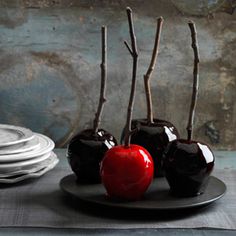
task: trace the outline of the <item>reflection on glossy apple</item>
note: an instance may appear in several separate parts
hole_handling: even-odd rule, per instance
[[[163,153],[169,142],[179,138],[179,134],[176,128],[173,124],[168,121],[158,119],[154,119],[152,124],[151,122],[151,124],[147,122],[147,119],[136,119],[132,120],[132,129],[137,128],[139,129],[132,135],[131,139],[131,143],[139,145],[145,148],[151,155],[153,159],[154,163],[154,174],[156,177],[163,176],[162,163],[162,159]],[[122,143],[123,141],[123,134],[122,136]]]
[[[101,163],[101,176],[102,182],[106,189],[108,196],[113,199],[124,200],[137,200],[141,199],[143,195],[151,183],[153,178],[153,172],[154,168],[152,159],[149,153],[143,147],[136,145],[131,144],[129,147],[121,146],[123,145],[113,147],[113,148],[106,152],[105,156]]]
[[[171,193],[176,196],[195,196],[203,193],[206,186],[210,175],[213,169],[215,159],[213,154],[209,147],[205,144],[197,141],[190,141],[182,139],[171,141],[164,154],[163,165],[165,172],[166,177],[170,186]]]
[[[106,151],[118,144],[116,140],[111,134],[106,131],[102,129],[98,129],[98,132],[95,134],[93,129],[87,129],[77,134],[70,142],[68,146],[68,150],[67,157],[70,165],[74,173],[76,174],[78,182],[83,183],[97,183],[101,182],[100,175],[100,163]]]

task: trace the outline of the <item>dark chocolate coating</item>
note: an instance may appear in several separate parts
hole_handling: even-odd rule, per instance
[[[163,160],[163,166],[167,180],[170,186],[171,193],[176,196],[183,197],[190,197],[198,195],[203,193],[208,181],[210,173],[212,172],[214,165],[214,161],[215,159],[213,154],[209,147],[206,144],[195,141],[190,141],[182,139],[171,141],[164,153]]]
[[[84,130],[73,137],[68,146],[67,155],[68,160],[72,170],[76,174],[78,182],[83,183],[97,183],[101,182],[100,173],[100,163],[104,156],[107,150],[118,144],[117,143],[116,139],[109,133],[103,129],[99,129],[95,135],[93,129],[88,129]]]
[[[138,128],[138,131],[133,134],[131,138],[131,143],[139,145],[145,148],[151,155],[153,159],[154,163],[154,173],[155,177],[158,177],[163,176],[162,163],[162,159],[163,153],[169,142],[175,139],[179,138],[179,134],[176,128],[173,124],[169,122],[164,120],[154,119],[154,123],[150,124],[147,123],[147,119],[136,119],[132,120],[132,129],[137,128]]]

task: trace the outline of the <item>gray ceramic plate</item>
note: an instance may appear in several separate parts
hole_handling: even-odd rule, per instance
[[[153,183],[149,188],[144,197],[141,201],[129,202],[117,202],[113,201],[106,196],[106,192],[102,184],[82,185],[77,183],[75,175],[72,174],[65,177],[60,181],[60,186],[63,191],[71,196],[75,197],[80,200],[88,203],[97,204],[101,206],[114,207],[129,209],[150,210],[179,210],[199,207],[207,205],[214,202],[220,198],[225,194],[226,190],[226,185],[222,181],[215,177],[211,176],[207,187],[204,193],[198,196],[194,197],[182,198],[178,198],[174,197],[169,194],[169,187],[167,182],[165,178],[160,178],[154,179]]]

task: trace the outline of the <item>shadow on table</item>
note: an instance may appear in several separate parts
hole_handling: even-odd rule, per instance
[[[198,214],[202,214],[206,211],[212,210],[215,206],[214,203],[209,206],[194,208],[195,209],[175,210],[168,210],[170,211],[164,210],[160,211],[154,210],[126,209],[122,208],[116,208],[89,203],[85,202],[64,194],[60,192],[55,192],[56,196],[60,195],[60,202],[68,209],[73,211],[77,211],[81,214],[89,215],[101,218],[105,218],[121,220],[130,221],[150,222],[151,220],[160,221],[158,222],[165,221],[170,221],[172,220],[189,218],[190,216]],[[53,194],[49,196],[51,197],[53,197]]]
[[[30,184],[32,184],[32,183],[37,181],[37,179],[27,179],[22,182],[10,183],[0,183],[0,189],[8,189],[13,188],[26,186]]]
[[[188,218],[192,215],[201,214],[205,211],[209,210],[209,209],[214,207],[214,204],[211,206],[200,207],[192,209],[178,210],[157,210],[135,209],[115,208],[107,206],[103,206],[91,203],[83,202],[82,201],[78,202],[78,199],[73,198],[68,196],[63,196],[62,199],[63,203],[69,207],[77,210],[84,213],[94,215],[98,217],[102,217],[127,220],[132,220],[148,221],[152,219],[155,220],[161,221],[181,219]]]
[[[132,209],[122,209],[98,205],[91,203],[84,202],[72,197],[65,194],[59,189],[49,193],[42,193],[29,196],[25,200],[26,203],[33,206],[37,205],[47,209],[56,213],[59,217],[70,219],[78,214],[83,215],[101,218],[106,218],[120,220],[129,222],[130,221],[150,222],[151,220],[160,221],[168,221],[172,220],[188,218],[193,215],[198,214],[202,214],[205,210],[209,210],[209,208],[214,208],[214,203],[207,209],[204,207],[194,209],[173,211],[152,211],[148,210]]]
[[[151,210],[129,209],[98,205],[93,203],[88,203],[67,195],[63,193],[60,189],[54,190],[43,192],[39,191],[35,193],[30,193],[24,200],[28,207],[41,206],[42,208],[46,208],[50,211],[52,211],[61,217],[71,219],[71,217],[76,216],[78,213],[84,215],[102,218],[106,218],[113,219],[131,221],[138,221],[147,222],[151,220],[160,221],[168,221],[172,220],[188,218],[193,215],[202,214],[206,211],[213,210],[216,204],[214,203],[209,206],[193,208],[189,209],[181,210]]]
[[[23,200],[28,207],[41,206],[39,207],[46,208],[50,211],[52,211],[59,216],[65,218],[69,220],[74,214],[75,217],[78,213],[84,215],[96,217],[130,221],[138,221],[147,222],[151,220],[160,221],[168,221],[172,220],[189,218],[190,216],[198,214],[202,214],[206,211],[213,210],[216,204],[214,203],[209,206],[193,208],[182,210],[158,210],[132,209],[120,208],[102,205],[98,205],[92,202],[88,203],[84,201],[72,197],[65,194],[58,188],[53,188],[55,189],[37,190],[34,192],[29,192],[29,194],[24,194],[24,198]],[[22,191],[24,188],[28,189],[27,185],[31,186],[33,181],[38,182],[35,180],[28,180],[23,183],[24,184],[20,183],[12,185],[0,185],[0,188],[22,187]]]

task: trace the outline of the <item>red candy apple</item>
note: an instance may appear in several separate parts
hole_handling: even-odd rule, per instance
[[[143,194],[147,189],[151,182],[153,177],[153,162],[151,157],[149,153],[145,149],[140,146],[131,144],[128,148],[124,146],[116,146],[106,152],[105,156],[101,164],[101,172],[102,182],[105,186],[108,194],[110,197],[119,199],[124,198],[128,200],[137,200],[141,198]]]
[[[179,134],[177,129],[172,123],[168,121],[155,118],[153,116],[152,100],[150,82],[152,74],[154,70],[158,55],[160,38],[161,33],[162,29],[163,19],[164,18],[160,17],[157,20],[155,41],[152,54],[151,60],[149,66],[145,75],[144,76],[144,81],[146,98],[147,106],[147,114],[146,118],[140,119],[133,119],[131,124],[131,128],[138,130],[131,136],[131,143],[139,145],[145,148],[149,152],[153,159],[154,163],[154,177],[162,177],[163,175],[162,163],[163,159],[162,158],[164,151],[170,141],[179,138]],[[124,132],[122,132],[121,142],[123,143],[124,136]]]
[[[140,199],[145,192],[149,186],[153,178],[153,174],[154,170],[152,158],[151,157],[147,150],[140,146],[136,145],[130,145],[130,141],[131,135],[135,130],[131,130],[131,126],[132,112],[134,100],[136,83],[136,76],[138,57],[137,49],[136,44],[136,39],[134,33],[132,18],[132,13],[130,8],[127,8],[127,13],[128,17],[131,40],[131,48],[126,41],[125,44],[126,45],[133,58],[133,62],[132,83],[127,116],[125,132],[125,144],[121,146],[117,146],[112,148],[106,152],[105,156],[101,163],[101,168],[100,170],[102,183],[103,183],[106,189],[109,196],[116,199],[133,200]]]

